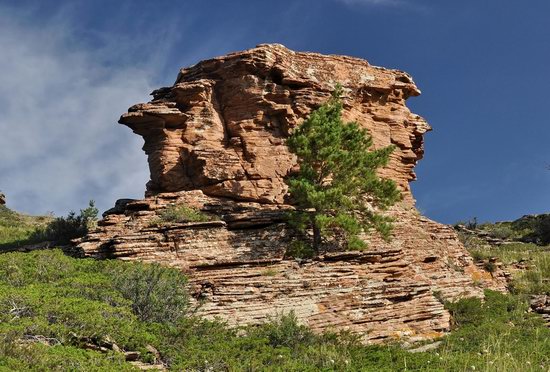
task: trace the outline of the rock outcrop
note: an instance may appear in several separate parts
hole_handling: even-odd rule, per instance
[[[415,178],[413,167],[423,154],[423,134],[430,129],[424,119],[410,112],[404,103],[407,98],[420,93],[409,75],[405,73],[371,66],[368,62],[356,58],[293,52],[279,45],[263,45],[251,50],[205,61],[191,67],[181,70],[174,85],[153,91],[153,102],[132,106],[120,121],[144,138],[151,174],[148,190],[152,193],[191,190],[202,190],[206,195],[224,197],[238,200],[277,204],[283,203],[286,192],[285,178],[296,162],[283,142],[291,130],[315,108],[327,100],[337,83],[344,84],[345,119],[357,121],[370,130],[376,146],[397,145],[391,163],[383,174],[399,183],[409,201],[413,202],[408,183]]]
[[[550,295],[535,295],[531,297],[530,304],[530,309],[536,313],[540,314],[550,328]]]
[[[482,294],[471,278],[481,274],[451,228],[422,217],[415,209],[409,182],[415,179],[414,166],[423,155],[423,134],[430,129],[425,120],[408,109],[404,100],[420,93],[410,76],[403,72],[371,66],[368,62],[357,58],[293,52],[280,45],[261,45],[253,49],[205,61],[181,70],[174,85],[154,91],[152,102],[133,106],[119,120],[144,138],[151,175],[144,200],[120,200],[113,209],[106,212],[97,230],[88,235],[77,247],[84,256],[157,262],[180,268],[189,274],[191,291],[203,316],[225,318],[230,324],[247,324],[265,321],[270,315],[293,310],[301,321],[316,329],[347,329],[362,334],[367,342],[405,338],[414,340],[439,336],[449,328],[449,317],[440,300]],[[284,222],[285,211],[292,208],[287,199],[285,179],[296,166],[296,159],[285,146],[285,137],[313,110],[329,97],[337,82],[344,86],[344,118],[358,122],[372,134],[376,148],[393,144],[397,147],[389,164],[380,174],[397,182],[404,196],[403,201],[389,212],[396,220],[393,238],[389,244],[375,236],[363,237],[370,243],[366,251],[345,252],[328,247],[314,260],[297,260],[287,257],[293,233]],[[183,204],[198,209],[212,216],[212,221],[157,225],[156,221],[166,206]]]

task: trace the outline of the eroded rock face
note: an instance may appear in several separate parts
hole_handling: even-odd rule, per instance
[[[232,324],[247,324],[265,321],[268,316],[293,310],[301,321],[316,329],[349,329],[360,334],[369,342],[403,338],[418,339],[437,337],[449,329],[449,316],[440,300],[481,294],[481,289],[473,283],[472,276],[481,275],[452,229],[423,217],[416,211],[408,183],[415,178],[413,167],[423,154],[423,134],[430,129],[424,120],[404,106],[406,98],[420,94],[410,76],[403,72],[375,67],[357,58],[293,52],[280,45],[262,45],[253,49],[206,61],[182,70],[173,86],[156,90],[153,101],[131,107],[119,120],[144,138],[151,174],[145,200],[122,200],[106,214],[98,229],[83,240],[78,247],[82,255],[158,262],[183,269],[190,276],[190,289],[200,307],[199,314],[209,317],[222,317]],[[284,145],[285,137],[314,109],[328,99],[337,82],[344,86],[344,118],[354,120],[369,130],[377,147],[396,145],[391,162],[380,174],[396,180],[405,198],[389,212],[396,219],[393,239],[389,244],[374,236],[364,236],[370,247],[362,252],[343,252],[326,246],[316,259],[303,261],[287,258],[287,251],[294,234],[284,222],[285,211],[292,208],[286,196],[285,178],[296,165],[296,160]],[[182,204],[199,209],[213,217],[213,221],[171,224],[159,227],[154,222],[162,210],[172,204]]]
[[[349,57],[294,52],[279,45],[263,45],[254,49],[202,62],[192,67],[181,70],[174,86],[153,91],[153,102],[132,106],[120,121],[145,138],[144,150],[148,155],[151,179],[147,189],[152,192],[180,191],[201,189],[206,195],[228,197],[236,200],[255,201],[263,203],[284,203],[287,188],[284,179],[297,161],[283,143],[290,130],[300,123],[310,112],[328,99],[337,82],[344,86],[345,119],[356,121],[370,130],[377,148],[393,144],[397,147],[390,164],[382,174],[397,181],[408,200],[412,201],[408,182],[415,179],[413,167],[423,154],[423,134],[430,129],[425,120],[409,111],[405,104],[407,97],[420,94],[409,75],[399,71],[373,67],[366,61]]]

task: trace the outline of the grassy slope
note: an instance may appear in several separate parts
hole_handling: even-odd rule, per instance
[[[506,243],[499,245],[491,245],[474,235],[459,233],[459,236],[468,250],[476,260],[486,260],[492,257],[498,257],[513,274],[512,291],[517,294],[529,295],[550,293],[550,245],[544,244],[546,239],[534,238],[548,235],[547,228],[541,229],[534,228],[520,219],[516,221],[492,224],[488,223],[476,226],[474,231],[481,232],[495,238],[506,239]],[[515,270],[513,266],[519,264],[526,266],[529,270]],[[540,244],[525,243],[529,240],[538,240]]]
[[[86,349],[84,344],[112,340],[122,349],[141,352],[141,360],[151,362],[156,357],[147,349],[150,344],[161,353],[162,360],[174,370],[247,370],[312,371],[316,370],[381,371],[415,370],[444,371],[486,370],[497,371],[537,371],[550,369],[550,330],[543,326],[539,318],[526,312],[527,307],[520,297],[488,292],[485,304],[471,298],[449,306],[455,317],[455,331],[443,340],[441,347],[436,351],[411,354],[396,346],[362,346],[350,335],[315,335],[306,328],[297,325],[290,315],[255,328],[245,328],[239,331],[227,329],[222,323],[197,320],[184,310],[181,302],[171,302],[169,292],[185,299],[184,287],[185,279],[178,271],[137,263],[69,258],[57,249],[27,253],[8,253],[0,255],[0,370],[130,370],[134,367],[125,361],[121,353],[113,351],[102,352]],[[145,287],[151,288],[151,296],[146,298],[134,297],[135,290],[144,291]],[[51,340],[51,346],[29,341],[38,338]],[[156,306],[148,310],[142,307],[149,302]]]
[[[358,371],[392,371],[409,370],[440,371],[550,371],[550,331],[536,315],[527,312],[527,294],[548,292],[549,254],[544,248],[532,244],[516,243],[492,248],[468,240],[468,248],[479,258],[498,256],[508,263],[527,258],[531,264],[530,271],[516,273],[514,294],[506,295],[487,291],[484,304],[476,299],[465,299],[447,306],[453,315],[453,332],[443,340],[438,350],[412,354],[395,345],[379,346],[360,345],[352,335],[334,334],[315,335],[307,328],[297,325],[292,316],[286,315],[260,326],[231,330],[222,323],[195,319],[188,307],[184,276],[176,270],[138,263],[69,258],[58,250],[0,254],[0,370],[66,370],[119,371],[135,369],[116,348],[108,347],[102,351],[92,350],[113,342],[123,351],[138,351],[142,362],[155,362],[156,356],[151,346],[159,351],[161,361],[173,370],[197,370]],[[0,208],[0,246],[15,246],[29,241],[33,231],[42,228],[48,218],[23,216]]]
[[[17,247],[23,245],[37,242],[33,238],[33,233],[45,227],[53,218],[49,216],[31,216],[17,213],[4,206],[0,206],[0,251],[3,250]]]

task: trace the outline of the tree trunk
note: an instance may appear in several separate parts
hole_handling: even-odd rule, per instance
[[[321,242],[321,232],[316,220],[316,215],[312,213],[311,220],[313,231],[313,248],[316,253],[318,253]]]

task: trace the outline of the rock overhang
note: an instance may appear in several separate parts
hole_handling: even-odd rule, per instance
[[[284,138],[314,109],[327,100],[337,83],[343,86],[344,118],[358,123],[369,130],[377,147],[393,144],[397,147],[389,165],[381,173],[397,182],[409,203],[413,203],[408,182],[415,180],[414,165],[423,157],[423,134],[431,129],[423,118],[410,112],[404,101],[409,97],[421,94],[411,76],[404,72],[372,66],[367,61],[351,57],[292,51],[279,44],[261,44],[255,48],[200,62],[190,67],[181,69],[173,86],[154,90],[152,102],[133,106],[119,120],[145,139],[144,151],[148,154],[151,179],[148,189],[152,192],[169,192],[200,189],[209,195],[235,198],[240,200],[285,204],[286,185],[284,180],[297,161],[284,144]]]

